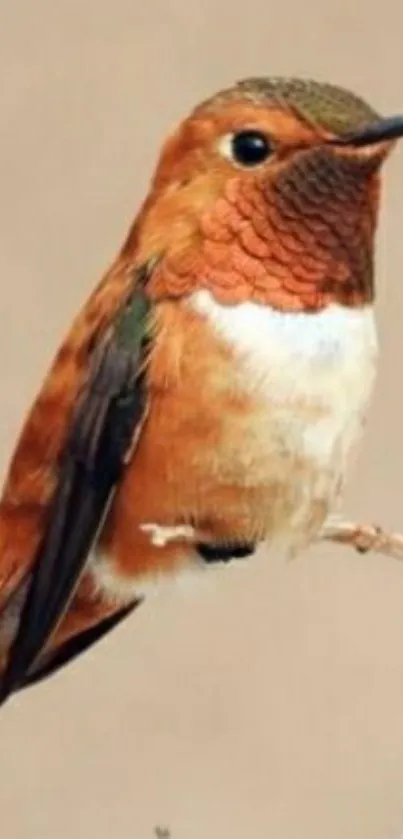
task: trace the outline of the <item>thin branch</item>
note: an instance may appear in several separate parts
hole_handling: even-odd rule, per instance
[[[386,533],[382,528],[369,524],[362,524],[331,517],[318,534],[317,541],[330,541],[345,545],[349,545],[361,553],[374,552],[399,560],[403,560],[403,534],[397,533]]]

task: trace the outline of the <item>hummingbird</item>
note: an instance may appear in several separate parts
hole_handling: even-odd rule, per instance
[[[301,78],[247,78],[201,102],[165,141],[148,194],[114,262],[75,319],[28,414],[9,466],[0,503],[0,698],[3,702],[13,693],[54,673],[96,642],[132,612],[160,584],[229,560],[248,559],[262,542],[294,555],[310,545],[339,504],[365,423],[375,379],[378,353],[374,309],[374,253],[382,166],[403,131],[403,115],[384,119],[358,96],[332,85]]]

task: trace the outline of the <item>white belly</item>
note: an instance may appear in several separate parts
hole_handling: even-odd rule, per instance
[[[191,305],[207,316],[213,327],[235,350],[239,359],[237,387],[257,395],[263,408],[253,420],[253,427],[245,426],[245,435],[237,435],[238,456],[245,459],[245,480],[267,482],[268,488],[278,481],[295,501],[291,522],[287,517],[268,515],[267,523],[277,521],[280,529],[298,530],[310,514],[313,502],[322,502],[330,508],[334,505],[344,482],[346,469],[360,436],[375,378],[377,351],[376,331],[372,306],[351,309],[335,304],[318,313],[284,313],[259,304],[247,302],[232,306],[224,306],[216,302],[208,291],[198,291],[191,298]],[[298,470],[296,464],[305,464],[305,468]]]

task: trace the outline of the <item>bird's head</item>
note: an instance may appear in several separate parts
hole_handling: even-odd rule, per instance
[[[306,80],[275,78],[245,80],[200,104],[166,141],[154,176],[151,191],[134,232],[125,246],[129,251],[135,239],[139,259],[157,261],[149,287],[153,296],[181,297],[201,288],[207,288],[219,302],[231,304],[249,299],[287,311],[316,311],[335,301],[352,307],[373,300],[373,249],[378,210],[380,168],[397,138],[403,135],[403,117],[383,119],[362,100],[341,88]]]

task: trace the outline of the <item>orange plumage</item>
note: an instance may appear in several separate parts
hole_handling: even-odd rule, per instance
[[[373,110],[351,94],[311,81],[249,79],[201,104],[166,142],[147,198],[118,257],[74,323],[29,414],[10,465],[0,505],[0,651],[4,666],[3,698],[29,680],[71,640],[139,599],[156,578],[204,563],[198,545],[243,547],[280,537],[289,545],[301,546],[312,540],[339,496],[370,395],[376,354],[371,315],[374,293],[372,263],[378,204],[380,167],[401,128],[385,128]],[[75,503],[86,480],[93,501],[74,532]],[[99,493],[93,475],[102,475],[103,457],[111,473]],[[130,419],[132,442],[120,453],[120,433],[126,439]],[[132,340],[139,354],[138,372],[130,364]],[[70,495],[59,491],[71,466]],[[41,578],[44,555],[53,571]],[[52,524],[59,515],[61,531],[52,536]],[[134,398],[128,406],[135,385],[139,392],[140,411]],[[108,380],[108,363],[121,388]],[[100,375],[94,359],[107,359]],[[36,633],[50,609],[49,625]],[[148,312],[138,321],[137,304]],[[58,566],[58,549],[67,557]]]

